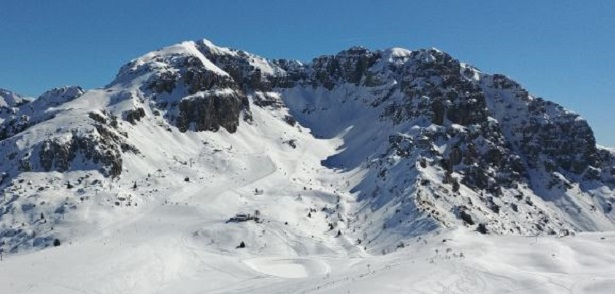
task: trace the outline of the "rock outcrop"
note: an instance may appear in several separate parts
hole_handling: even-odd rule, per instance
[[[135,60],[123,67],[112,85],[129,82],[142,76],[149,76],[146,83],[140,86],[144,98],[149,100],[154,112],[163,116],[180,130],[184,132],[190,129],[194,131],[216,131],[221,127],[232,133],[236,131],[242,112],[250,116],[248,99],[243,90],[246,80],[240,72],[240,66],[236,65],[224,67],[220,64],[214,64],[213,61],[221,62],[227,60],[213,55],[203,41],[199,42],[188,42],[175,46],[174,50],[162,51]],[[127,121],[134,123],[145,116],[145,112],[138,109],[130,109],[125,115]],[[236,62],[241,59],[232,59]]]
[[[218,131],[219,127],[223,127],[229,132],[234,134],[239,124],[240,113],[243,108],[245,97],[242,93],[231,90],[211,90],[200,92],[182,99],[179,104],[179,115],[175,124],[181,132],[185,132],[190,129],[194,131]]]

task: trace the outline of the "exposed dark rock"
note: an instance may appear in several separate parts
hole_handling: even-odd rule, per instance
[[[2,122],[0,125],[0,141],[10,137],[15,135],[25,130],[36,122],[31,122],[30,116],[25,115],[15,116],[11,117],[6,121]]]
[[[90,118],[96,122],[100,123],[101,124],[107,124],[107,118],[106,118],[104,110],[100,112],[102,113],[95,112],[97,111],[92,111],[88,113],[89,118]]]
[[[287,116],[284,116],[284,121],[288,124],[292,126],[295,126],[297,122],[295,118],[289,115],[285,115]]]
[[[452,183],[452,191],[454,192],[458,192],[460,188],[460,185],[458,180],[456,179],[458,178],[452,178],[451,185]]]
[[[484,223],[480,223],[480,225],[479,223],[476,230],[480,233],[483,234],[487,234],[488,232],[486,225]]]
[[[234,133],[239,125],[239,116],[244,107],[243,101],[247,98],[242,93],[235,91],[214,91],[202,92],[193,96],[182,99],[179,105],[179,116],[177,119],[176,124],[180,131],[185,133],[192,125],[192,130],[197,131],[217,131],[220,127],[224,127],[229,133]]]
[[[402,134],[395,134],[389,136],[389,144],[391,149],[394,150],[396,155],[403,157],[408,157],[411,153],[414,147],[413,140],[409,136],[405,136]]]
[[[474,222],[470,214],[469,214],[463,209],[462,208],[459,212],[459,216],[464,222],[465,223],[469,225],[474,225]]]
[[[332,56],[323,56],[316,58],[312,61],[312,75],[310,79],[313,86],[322,86],[328,89],[332,89],[336,84],[345,82],[359,85],[367,74],[369,69],[381,56],[381,52],[373,52],[361,47],[355,47],[342,51],[336,55]]]
[[[157,76],[149,83],[148,88],[152,90],[157,93],[161,93],[165,92],[170,94],[176,87],[176,83],[178,79],[178,74],[171,72],[162,72]]]
[[[184,61],[182,68],[184,70],[182,78],[181,78],[184,84],[187,88],[189,94],[193,94],[199,91],[204,91],[209,90],[215,87],[220,89],[227,88],[235,88],[238,86],[231,77],[222,75],[218,73],[208,70],[198,58],[194,57],[187,57]]]
[[[56,141],[48,140],[43,143],[40,153],[39,151],[40,162],[41,166],[45,171],[49,171],[53,167],[62,172],[67,171],[70,167],[71,163],[75,156],[76,151],[72,141],[67,144]]]
[[[463,184],[471,188],[482,190],[486,189],[488,186],[488,180],[489,178],[484,169],[478,166],[474,165],[469,167],[465,171],[465,176],[462,180]]]
[[[440,100],[435,100],[431,105],[432,110],[433,114],[432,115],[432,119],[433,123],[440,125],[444,125],[444,119],[446,111],[446,109],[444,103]]]
[[[494,213],[499,214],[500,209],[499,205],[497,205],[494,201],[492,196],[488,196],[486,200],[487,207],[493,211]]]
[[[123,113],[124,120],[125,120],[134,125],[144,117],[145,117],[145,111],[142,107],[138,107],[138,108],[125,111]]]
[[[296,143],[296,139],[292,139],[290,140],[284,141],[284,143],[288,145],[294,149],[298,148],[297,147]]]
[[[255,92],[253,96],[254,105],[261,107],[272,107],[277,109],[282,108],[284,104],[281,100],[278,95],[273,95],[272,93],[266,92]]]
[[[449,155],[449,160],[450,162],[453,166],[458,165],[462,162],[462,153],[459,147],[458,146],[454,146],[451,151]]]
[[[114,177],[119,175],[122,170],[122,160],[121,153],[129,151],[138,154],[138,150],[105,126],[98,124],[96,126],[96,133],[82,133],[78,132],[72,133],[68,140],[48,139],[42,142],[38,154],[41,168],[45,171],[56,170],[62,172],[70,170],[73,166],[73,161],[79,153],[86,159],[96,164],[100,163],[103,174]],[[31,164],[28,163],[26,168],[31,169]]]

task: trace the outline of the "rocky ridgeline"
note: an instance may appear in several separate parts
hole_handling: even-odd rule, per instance
[[[500,74],[486,74],[436,49],[410,51],[397,48],[374,52],[357,46],[336,54],[315,58],[309,65],[287,60],[267,61],[246,52],[216,47],[205,40],[197,46],[209,60],[229,73],[242,90],[252,96],[255,106],[282,108],[285,100],[301,99],[285,95],[285,90],[299,87],[316,89],[323,88],[334,93],[339,88],[350,89],[354,97],[336,97],[331,99],[361,100],[366,108],[379,112],[382,121],[391,123],[391,133],[381,136],[383,153],[372,152],[378,163],[370,165],[373,177],[367,176],[364,181],[376,184],[376,190],[361,193],[375,195],[369,202],[402,206],[394,211],[399,214],[405,211],[405,218],[392,214],[386,226],[400,226],[404,230],[415,231],[410,211],[429,216],[438,225],[452,225],[458,222],[476,226],[480,231],[518,234],[559,233],[564,231],[596,229],[595,224],[605,220],[612,223],[614,217],[611,213],[615,196],[607,193],[595,198],[592,188],[605,186],[613,192],[615,180],[612,152],[598,149],[591,129],[585,120],[556,104],[531,95],[517,83]],[[416,176],[414,189],[406,189],[412,183],[406,180],[402,186],[398,181],[405,176]],[[437,183],[426,179],[427,170],[440,176]],[[584,210],[594,215],[580,219],[573,216]],[[420,171],[403,170],[401,166],[416,166]],[[549,203],[555,203],[556,209],[551,208]],[[468,197],[462,200],[461,191]]]
[[[361,93],[365,106],[379,112],[381,119],[391,123],[391,132],[384,138],[385,154],[376,154],[379,163],[370,165],[373,177],[367,176],[364,181],[377,182],[375,190],[362,193],[374,195],[370,201],[382,205],[394,203],[398,207],[384,226],[401,228],[410,232],[416,232],[415,217],[409,217],[412,211],[419,211],[433,219],[438,225],[452,225],[457,222],[476,226],[482,232],[525,234],[557,234],[574,230],[596,229],[596,223],[613,221],[612,209],[615,195],[607,193],[595,198],[594,188],[606,186],[612,192],[615,182],[612,152],[598,149],[591,129],[585,120],[556,104],[531,95],[517,83],[500,74],[485,74],[435,49],[411,51],[396,49],[372,52],[357,46],[331,56],[321,56],[305,66],[290,61],[278,60],[272,63],[284,71],[281,76],[261,77],[261,84],[273,85],[274,91],[297,87],[324,88],[333,92],[338,88],[353,86],[355,93]],[[425,179],[419,171],[415,189],[407,190],[408,182],[400,186],[399,178],[412,175],[414,171],[402,170],[399,166],[416,166],[420,169],[431,169],[443,179],[437,183]],[[582,211],[593,215],[580,218],[574,216]],[[467,199],[459,199],[463,189]],[[262,83],[262,78],[268,78],[269,82]],[[549,203],[555,203],[556,210]]]
[[[89,113],[89,118],[93,121],[91,124],[92,128],[86,130],[80,129],[73,129],[68,136],[58,137],[44,140],[38,148],[38,162],[44,171],[49,171],[53,170],[61,172],[69,171],[73,165],[82,166],[86,165],[86,161],[90,161],[96,166],[100,166],[99,171],[106,176],[116,177],[120,175],[122,171],[122,153],[127,152],[138,154],[139,152],[135,147],[128,143],[128,134],[117,130],[117,124],[114,119],[108,117],[106,111],[93,111]],[[30,165],[32,161],[25,161],[20,168],[24,171],[28,171],[32,169]],[[83,161],[79,163],[74,162],[77,155],[81,155]]]
[[[61,125],[49,124],[58,128],[46,129],[42,124],[52,120],[64,110],[56,108],[80,97],[85,93],[80,87],[64,87],[50,90],[31,102],[23,103],[13,110],[13,114],[7,117],[0,126],[1,142],[4,158],[3,170],[13,177],[21,172],[38,171],[56,171],[63,172],[84,167],[89,161],[107,176],[116,176],[120,174],[122,169],[122,162],[121,153],[127,151],[138,152],[126,140],[127,135],[117,130],[117,123],[113,124],[106,116],[106,112],[90,112],[89,118],[85,118],[88,123],[72,128],[65,128]],[[43,131],[47,134],[43,138],[35,137],[24,132],[33,127],[37,127],[33,134]],[[24,148],[18,148],[17,141],[31,142]],[[82,162],[73,162],[79,155],[83,158]]]

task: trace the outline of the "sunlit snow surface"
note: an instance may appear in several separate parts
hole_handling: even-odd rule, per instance
[[[412,241],[395,253],[379,256],[325,254],[321,255],[248,257],[242,250],[231,250],[222,256],[206,251],[207,243],[191,237],[191,232],[179,228],[199,225],[194,210],[175,205],[158,211],[167,224],[157,221],[154,217],[136,220],[130,225],[114,230],[104,237],[90,239],[28,255],[14,256],[4,260],[0,267],[0,286],[4,293],[615,293],[615,233],[584,233],[574,237],[559,238],[551,237],[521,237],[483,236],[461,230],[445,231]],[[257,242],[256,237],[244,238],[248,244]]]
[[[479,194],[463,186],[459,197],[453,197],[437,206],[446,217],[439,223],[419,212],[413,201],[403,202],[414,194],[418,177],[441,183],[443,174],[433,167],[419,168],[394,156],[386,159],[393,167],[385,182],[370,172],[369,165],[388,149],[389,134],[415,135],[421,129],[412,124],[393,125],[366,106],[375,94],[353,85],[341,85],[332,90],[302,86],[266,94],[280,101],[283,107],[257,107],[253,99],[264,92],[250,93],[252,122],[241,120],[237,132],[179,132],[162,117],[154,114],[153,102],[144,99],[141,87],[154,71],[172,71],[156,57],[196,56],[207,69],[224,77],[228,75],[210,61],[194,46],[201,45],[216,54],[236,55],[241,53],[206,42],[187,42],[145,55],[122,70],[116,81],[106,88],[94,90],[52,109],[60,114],[16,136],[17,150],[54,135],[60,141],[70,128],[86,132],[92,129],[89,112],[121,115],[124,111],[143,106],[146,116],[134,125],[124,121],[120,128],[139,153],[122,153],[122,175],[115,179],[105,178],[86,162],[64,173],[21,173],[13,191],[25,196],[14,201],[15,212],[3,219],[5,227],[34,222],[39,230],[27,233],[57,237],[63,243],[58,247],[37,246],[14,253],[4,253],[0,266],[0,293],[415,293],[615,293],[615,232],[578,233],[567,237],[532,237],[481,235],[452,217],[451,208],[470,198],[480,205]],[[564,221],[593,230],[612,229],[613,223],[602,214],[561,213]],[[395,48],[386,51],[386,58],[377,66],[404,63],[411,52]],[[379,192],[379,184],[405,184],[402,198],[382,193],[377,197],[368,197]],[[250,59],[249,64],[267,74],[279,70],[259,57],[242,53]],[[226,222],[237,213],[260,213],[261,222]],[[506,223],[533,223],[522,214],[510,212],[499,216]],[[562,211],[555,205],[536,197],[536,205],[548,211]],[[591,198],[571,197],[588,212]],[[283,120],[290,114],[300,123],[291,125]],[[471,79],[478,83],[480,76],[476,71]],[[390,99],[404,98],[398,91]],[[425,52],[419,58],[434,58]],[[404,216],[393,216],[398,208]],[[437,145],[442,152],[449,146]],[[68,190],[67,181],[76,186]],[[438,126],[424,126],[427,131]],[[452,126],[463,131],[463,126]]]

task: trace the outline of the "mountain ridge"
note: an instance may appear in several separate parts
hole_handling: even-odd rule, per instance
[[[85,199],[107,189],[132,186],[156,173],[169,171],[167,164],[180,162],[188,175],[210,166],[192,166],[211,144],[218,144],[207,157],[227,156],[231,166],[242,166],[241,159],[225,143],[254,158],[273,151],[282,154],[269,159],[276,167],[299,150],[314,162],[307,164],[337,180],[308,197],[321,199],[328,219],[321,225],[348,235],[343,246],[374,252],[392,250],[399,242],[442,227],[467,226],[484,233],[530,235],[614,229],[615,154],[597,146],[590,127],[581,117],[554,103],[538,98],[504,75],[484,73],[435,48],[410,51],[399,47],[373,51],[355,46],[334,55],[322,55],[307,63],[281,59],[269,60],[241,50],[220,47],[207,40],[185,42],[157,50],[130,61],[120,69],[115,79],[104,88],[84,91],[77,86],[53,89],[34,101],[8,107],[12,115],[2,116],[0,153],[5,159],[0,167],[4,172],[0,186],[4,194],[0,219],[5,229],[0,237],[7,251],[50,246],[58,234],[70,239],[79,235],[67,232],[57,233],[49,228],[61,227],[66,213],[77,214]],[[135,203],[157,202],[164,198],[153,191],[145,195],[130,194]],[[316,176],[307,171],[297,192],[301,196]],[[87,182],[86,178],[96,178],[79,192],[67,187]],[[335,141],[336,149],[317,161],[329,147]],[[262,136],[265,143],[256,143],[251,136]],[[263,146],[261,152],[254,152],[250,146]],[[59,201],[58,194],[69,194],[65,201]],[[128,198],[115,192],[110,198]],[[285,179],[294,186],[296,178]],[[162,179],[155,187],[164,188]],[[312,145],[324,149],[311,150]]]

